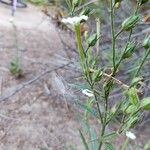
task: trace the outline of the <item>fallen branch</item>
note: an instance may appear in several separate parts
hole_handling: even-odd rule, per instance
[[[68,63],[62,66],[56,67],[58,68],[48,70],[42,73],[38,76],[26,82],[22,83],[19,87],[15,89],[15,91],[6,96],[5,96],[1,98],[0,97],[0,101],[4,101],[15,95],[17,93],[26,87],[35,82],[42,77],[49,73],[54,72],[52,71],[57,71],[57,70],[65,67],[71,64],[71,62]]]

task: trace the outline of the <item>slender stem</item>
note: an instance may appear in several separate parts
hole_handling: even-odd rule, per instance
[[[105,131],[106,125],[104,124],[102,124],[102,129],[100,137],[100,141],[99,148],[97,149],[101,150],[103,143],[103,138]]]
[[[150,48],[149,48],[146,53],[142,60],[140,65],[138,69],[135,74],[135,77],[137,77],[139,73],[145,62],[150,53]]]
[[[115,54],[116,56],[115,51],[115,47],[116,41],[115,34],[114,19],[114,13],[113,0],[110,0],[110,11],[111,27],[112,43],[112,47],[113,63],[113,70],[115,70],[115,65],[116,67],[115,60],[116,57]],[[100,141],[99,148],[97,149],[101,150],[103,143],[103,137],[105,133],[105,131],[107,124],[106,126],[107,119],[108,103],[108,99],[112,83],[111,81],[112,81],[111,77],[107,82],[109,84],[106,84],[110,87],[108,87],[108,93],[106,97],[105,95],[105,103],[104,105],[105,109],[105,113],[103,122],[102,127],[100,138]],[[110,82],[110,86],[109,85]]]
[[[123,30],[122,29],[115,35],[115,39],[121,34]]]
[[[121,150],[126,150],[127,145],[129,141],[129,138],[126,138],[125,142],[124,142],[122,147]]]
[[[116,56],[115,51],[115,43],[116,45],[115,41],[116,43],[115,34],[114,20],[114,11],[113,4],[113,0],[110,0],[110,14],[111,24],[111,28],[112,42],[112,48],[113,62],[113,67],[115,70],[115,56],[116,58],[115,54]]]
[[[96,99],[96,104],[98,111],[101,122],[101,124],[103,124],[103,120],[102,115],[98,101],[96,94],[94,92],[95,101]]]
[[[82,69],[84,69],[85,55],[84,49],[82,44],[81,33],[80,27],[80,23],[79,23],[75,25],[75,31],[77,43],[79,52],[80,59],[82,67]]]
[[[124,50],[117,64],[116,64],[115,68],[113,72],[113,76],[114,76],[119,66],[123,59],[123,57],[128,47],[130,40],[131,40],[132,30],[131,30],[129,34],[129,36]]]
[[[83,69],[85,66],[88,70],[89,68],[89,66],[87,61],[85,52],[82,44],[81,33],[80,28],[80,24],[76,24],[78,25],[75,25],[75,28],[76,38],[78,46],[80,58],[82,65]],[[94,96],[96,101],[96,105],[98,110],[101,121],[102,124],[103,122],[101,111],[99,106],[97,97],[95,92],[94,92]],[[86,79],[89,84],[90,85],[92,90],[95,91],[94,90],[90,76],[89,74],[87,77],[86,75]],[[88,73],[90,72],[88,71],[87,71]]]
[[[96,25],[97,37],[100,37],[101,28],[100,30],[101,27],[100,20],[99,18],[96,18]],[[100,39],[98,39],[96,45],[96,52],[98,56],[100,55],[99,51],[100,45]]]

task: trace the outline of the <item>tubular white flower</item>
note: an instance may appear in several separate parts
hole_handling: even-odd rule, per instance
[[[137,139],[136,138],[135,134],[129,131],[127,131],[126,134],[127,137],[133,140]]]
[[[93,92],[87,89],[83,89],[82,92],[83,94],[89,97],[93,97],[94,96]]]
[[[83,21],[87,21],[88,17],[88,16],[83,15],[78,17],[77,16],[73,17],[64,18],[62,19],[62,23],[74,25],[80,23],[83,19]]]

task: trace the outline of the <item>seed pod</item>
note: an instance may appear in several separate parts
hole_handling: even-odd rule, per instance
[[[128,31],[133,28],[134,28],[136,24],[137,24],[140,19],[139,15],[134,15],[132,16],[131,16],[125,20],[122,24],[122,29],[126,31]]]
[[[150,35],[144,39],[143,43],[143,47],[146,49],[150,48]]]
[[[89,47],[91,47],[95,45],[97,41],[97,34],[96,33],[92,35],[91,35],[88,40]]]
[[[130,42],[126,51],[123,56],[123,60],[124,59],[131,57],[135,50],[136,46],[132,41],[131,44]]]

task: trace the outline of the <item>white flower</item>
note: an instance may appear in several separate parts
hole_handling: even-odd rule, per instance
[[[93,92],[87,89],[83,89],[82,92],[83,94],[89,97],[93,97],[94,96]]]
[[[71,24],[72,25],[80,23],[83,19],[85,22],[88,18],[88,16],[83,15],[78,17],[77,16],[73,17],[69,17],[65,19],[64,17],[62,20],[62,22],[66,24]]]
[[[133,140],[137,139],[136,138],[135,134],[129,131],[127,131],[126,134],[127,137]]]

